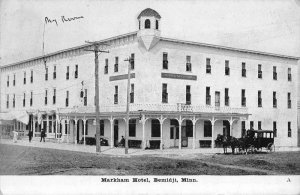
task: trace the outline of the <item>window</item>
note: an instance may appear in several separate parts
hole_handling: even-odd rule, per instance
[[[252,129],[253,131],[254,127],[254,121],[250,121],[250,129]]]
[[[210,87],[206,87],[206,105],[211,105],[211,98],[210,91]]]
[[[135,66],[135,55],[133,52],[131,55],[130,62],[131,66],[131,70],[134,70]]]
[[[7,108],[9,108],[9,94],[7,94],[6,109]]]
[[[24,72],[23,84],[25,85],[26,83],[26,72]]]
[[[204,121],[204,137],[211,137],[212,135],[212,126],[210,121]]]
[[[242,121],[241,124],[241,135],[243,138],[246,134],[246,132],[245,121]]]
[[[276,66],[273,66],[273,80],[277,80],[277,73]]]
[[[163,83],[165,84],[162,84],[162,103],[168,103],[168,95],[167,88],[167,84]]]
[[[230,105],[229,102],[230,98],[229,97],[229,88],[225,88],[225,106],[229,106]]]
[[[108,74],[108,59],[105,59],[104,73],[104,74]]]
[[[242,77],[246,77],[246,63],[244,62],[242,62]]]
[[[277,108],[277,102],[276,93],[277,92],[273,91],[273,108]]]
[[[31,70],[31,73],[30,82],[33,83],[33,70]]]
[[[188,72],[192,71],[191,57],[192,56],[186,56],[186,71],[190,71]]]
[[[33,92],[31,90],[30,99],[30,106],[34,105],[33,104]]]
[[[88,135],[88,128],[89,124],[88,123],[88,119],[85,124],[86,128],[85,129],[85,135]]]
[[[261,125],[261,121],[258,121],[258,130],[262,130]]]
[[[288,108],[290,109],[292,105],[291,104],[291,94],[289,91],[287,95],[287,100]]]
[[[291,124],[291,122],[288,122],[288,137],[292,137]]]
[[[288,81],[292,81],[292,79],[291,68],[288,68]]]
[[[193,122],[190,120],[186,120],[186,137],[193,137]]]
[[[9,74],[7,77],[7,87],[9,87]]]
[[[114,71],[114,72],[118,72],[118,64],[119,58],[117,57],[115,57]]]
[[[159,28],[159,23],[157,19],[156,21],[156,30],[160,29]]]
[[[134,103],[134,84],[131,84],[131,88],[130,97],[130,103]]]
[[[141,24],[139,19],[139,30],[140,28],[140,24]]]
[[[151,23],[149,19],[146,19],[145,22],[145,29],[150,29]]]
[[[15,108],[15,94],[13,94],[13,108]]]
[[[261,90],[259,90],[258,93],[258,107],[262,107],[262,103]]]
[[[209,74],[211,73],[211,69],[210,58],[206,58],[206,73]]]
[[[225,60],[225,75],[230,75],[229,61],[230,60]]]
[[[67,66],[66,79],[67,80],[69,80],[69,66]]]
[[[273,133],[274,137],[277,137],[277,125],[276,121],[273,121]]]
[[[47,101],[48,91],[46,88],[45,93],[45,102],[44,100],[45,104],[46,105],[47,105]]]
[[[49,80],[48,79],[48,67],[46,67],[45,70],[45,81]]]
[[[104,124],[104,120],[100,120],[100,136],[104,136],[104,128],[105,128]]]
[[[56,79],[56,66],[54,66],[53,69],[53,79]]]
[[[66,91],[66,97],[65,106],[68,107],[69,105],[69,91]]]
[[[262,78],[262,65],[260,64],[258,64],[258,78]]]
[[[191,86],[190,85],[186,85],[186,104],[189,105],[191,104]]]
[[[151,122],[151,137],[160,137],[160,124],[159,120],[155,119],[152,119]]]
[[[129,137],[136,137],[136,119],[130,119],[129,122]]]
[[[56,89],[54,87],[53,92],[53,104],[56,104]]]
[[[241,92],[241,104],[244,108],[246,105],[246,100],[245,93],[245,89],[242,89]]]
[[[13,86],[15,86],[16,82],[16,75],[14,73],[13,80]]]
[[[26,102],[26,94],[24,92],[23,97],[23,106],[24,108],[26,104],[25,100]]]
[[[85,89],[84,103],[84,106],[87,106],[87,89]]]
[[[164,52],[163,55],[163,69],[168,69],[168,53]]]
[[[115,86],[115,90],[114,99],[114,104],[118,104],[118,86]]]
[[[76,80],[78,77],[78,65],[75,65],[75,73],[74,76]]]

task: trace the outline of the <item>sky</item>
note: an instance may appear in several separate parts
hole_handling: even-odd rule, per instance
[[[294,56],[300,56],[300,0],[228,0],[224,1],[218,0],[212,0],[208,1],[200,0],[126,0],[47,0],[0,0],[0,66],[43,55],[42,45],[44,32],[45,54],[84,44],[86,40],[95,41],[136,31],[138,27],[137,17],[142,10],[149,7],[157,11],[161,16],[161,36],[170,38],[207,43],[226,46]],[[62,22],[61,16],[66,18],[83,17],[69,22]],[[57,26],[54,22],[45,24],[45,17],[57,21]]]

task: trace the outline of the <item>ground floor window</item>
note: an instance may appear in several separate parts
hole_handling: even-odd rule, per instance
[[[277,137],[277,125],[276,121],[273,121],[273,133],[274,137]]]
[[[130,119],[129,122],[129,137],[136,137],[136,119]]]
[[[159,120],[155,119],[152,119],[151,122],[151,137],[158,137],[162,136],[160,134],[160,124]]]
[[[100,136],[104,136],[104,120],[100,120]]]
[[[204,137],[211,137],[212,135],[212,126],[210,121],[204,121]]]
[[[246,132],[245,121],[242,121],[241,124],[241,135],[243,138],[246,134]]]
[[[192,121],[188,120],[186,122],[186,137],[193,137],[193,125]]]
[[[68,134],[68,125],[66,120],[65,123],[65,134]]]

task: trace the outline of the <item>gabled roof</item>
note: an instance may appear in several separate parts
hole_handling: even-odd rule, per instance
[[[150,8],[147,8],[145,9],[141,12],[137,18],[137,19],[141,19],[139,18],[143,16],[149,16],[147,17],[152,16],[153,16],[159,19],[162,17],[158,14],[159,13],[154,10]]]

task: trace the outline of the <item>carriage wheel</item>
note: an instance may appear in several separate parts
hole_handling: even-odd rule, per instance
[[[269,143],[267,147],[267,149],[271,152],[275,152],[275,145],[273,143]]]

